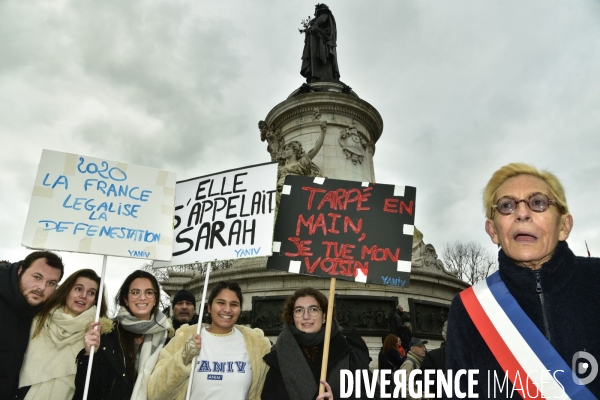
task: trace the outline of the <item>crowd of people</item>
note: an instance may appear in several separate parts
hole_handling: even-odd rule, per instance
[[[237,282],[219,282],[213,288],[207,300],[207,310],[211,323],[202,325],[198,335],[198,316],[195,312],[196,302],[192,292],[180,290],[173,299],[173,317],[167,318],[160,310],[160,289],[156,278],[148,272],[136,270],[127,277],[119,289],[115,299],[118,310],[116,317],[108,320],[106,296],[99,300],[100,278],[93,270],[85,269],[74,272],[59,286],[64,270],[61,258],[49,251],[36,251],[21,262],[0,266],[0,316],[2,322],[0,393],[7,394],[9,399],[36,399],[83,400],[87,380],[87,399],[166,399],[185,399],[193,360],[197,358],[190,390],[192,399],[338,399],[340,370],[368,369],[370,360],[367,346],[355,330],[344,334],[334,318],[326,379],[319,379],[323,354],[328,300],[320,291],[310,288],[299,289],[287,299],[283,310],[284,330],[273,347],[261,330],[237,324],[243,305],[243,294]],[[87,371],[91,361],[93,371],[88,380]],[[325,392],[319,395],[319,384],[324,384]],[[99,306],[100,320],[94,323]]]
[[[283,330],[273,345],[260,329],[237,324],[244,302],[241,287],[235,282],[218,282],[211,290],[206,305],[211,324],[201,324],[195,310],[196,300],[191,292],[181,289],[173,298],[173,315],[170,319],[160,310],[160,285],[152,274],[137,269],[126,278],[114,299],[119,311],[113,319],[107,318],[107,297],[99,298],[101,279],[92,269],[80,269],[60,283],[65,270],[60,256],[48,251],[35,251],[18,263],[0,265],[0,394],[8,399],[82,399],[88,384],[88,399],[182,400],[189,390],[191,399],[331,400],[340,398],[341,371],[369,370],[369,348],[355,330],[344,331],[333,318],[325,379],[321,379],[328,305],[328,298],[315,288],[300,288],[286,299],[282,312]],[[493,243],[499,246],[499,272],[455,296],[442,334],[448,344],[427,352],[428,341],[414,336],[409,316],[400,305],[388,317],[390,332],[384,337],[378,361],[379,370],[434,371],[444,374],[458,370],[490,371],[499,376],[512,373],[513,360],[524,365],[558,365],[568,378],[555,378],[569,398],[594,399],[600,396],[597,362],[588,376],[579,378],[568,369],[574,356],[600,358],[600,318],[595,311],[600,305],[600,265],[596,258],[574,256],[566,242],[573,225],[563,186],[554,175],[525,164],[509,164],[496,171],[484,189],[485,228]],[[489,398],[490,374],[482,373],[474,389],[480,398]],[[521,394],[512,378],[498,398],[515,398]],[[457,381],[461,392],[467,392],[469,383],[465,379]],[[503,322],[509,329],[496,322],[497,314],[507,315]],[[351,398],[366,398],[366,390],[355,392]],[[497,347],[498,337],[506,347]],[[93,374],[86,376],[91,363]],[[518,352],[510,347],[518,342]],[[326,391],[318,393],[321,384]]]

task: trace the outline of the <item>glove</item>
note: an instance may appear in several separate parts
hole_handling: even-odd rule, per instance
[[[201,346],[200,345],[200,339],[199,335],[195,334],[196,335],[191,335],[185,343],[182,353],[183,364],[187,366],[192,362],[193,358],[199,354]],[[195,336],[197,336],[197,342],[195,337]]]

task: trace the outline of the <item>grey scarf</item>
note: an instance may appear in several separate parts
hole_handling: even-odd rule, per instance
[[[140,352],[138,374],[134,387],[131,399],[134,400],[147,398],[147,381],[158,359],[159,352],[163,347],[169,331],[171,327],[171,322],[162,312],[158,311],[156,318],[148,320],[140,320],[129,313],[125,307],[121,307],[116,318],[124,329],[132,333],[144,335],[144,341]]]
[[[298,330],[295,326],[285,323],[282,332],[278,338],[274,347],[277,352],[277,357],[285,387],[291,400],[302,400],[313,399],[318,390],[319,381],[315,381],[313,374],[309,365],[305,362],[299,361],[306,359],[300,346],[310,347],[317,346],[323,346],[325,333],[324,326],[320,331],[313,333],[305,333]],[[329,357],[327,380],[331,387],[335,398],[339,398],[339,377],[341,369],[348,369],[349,365],[349,355],[346,355],[342,360],[335,365],[331,364],[333,360]],[[331,336],[332,340],[340,333],[341,329],[334,319],[332,323]],[[320,370],[320,364],[316,367]]]

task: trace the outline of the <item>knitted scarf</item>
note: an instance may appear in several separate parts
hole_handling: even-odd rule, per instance
[[[94,322],[96,310],[96,305],[92,307],[78,316],[74,317],[64,312],[64,308],[60,306],[50,313],[43,328],[37,336],[30,340],[25,356],[24,363],[20,372],[19,387],[32,386],[24,399],[31,400],[61,399],[70,400],[75,392],[75,377],[77,366],[74,361],[78,353],[84,346],[83,337],[90,324]],[[32,324],[30,334],[33,335],[40,318],[36,317]]]
[[[314,333],[305,333],[300,331],[293,325],[285,323],[281,334],[280,334],[274,347],[277,352],[277,358],[284,383],[288,394],[291,400],[302,400],[313,399],[318,390],[319,381],[315,381],[314,376],[309,365],[305,362],[299,361],[306,359],[300,346],[308,347],[323,346],[325,334],[325,327]],[[332,359],[329,358],[327,381],[331,387],[335,398],[339,398],[339,379],[341,369],[347,369],[349,366],[349,357],[348,355],[335,365],[331,365]],[[336,335],[340,334],[341,329],[334,319],[332,322],[331,336],[332,340]],[[321,369],[319,364],[316,369]]]
[[[157,361],[160,351],[164,346],[169,330],[172,329],[171,322],[162,312],[158,311],[156,317],[149,320],[140,320],[133,316],[129,312],[125,307],[121,307],[116,318],[124,329],[135,334],[144,335],[144,341],[140,352],[138,374],[133,390],[131,400],[147,400],[147,385],[148,379]]]

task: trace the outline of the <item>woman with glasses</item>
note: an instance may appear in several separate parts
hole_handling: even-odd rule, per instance
[[[207,302],[207,308],[212,324],[202,327],[200,335],[196,334],[198,325],[184,325],[177,330],[175,336],[162,351],[158,362],[150,378],[148,396],[148,400],[185,400],[193,358],[197,356],[191,388],[190,399],[198,400],[211,399],[236,400],[259,400],[267,370],[267,365],[261,359],[270,350],[270,343],[259,328],[253,329],[236,324],[242,310],[243,300],[240,286],[235,282],[219,282],[210,292]]]
[[[574,223],[568,208],[564,188],[555,175],[526,164],[514,163],[503,167],[494,173],[484,190],[483,199],[486,216],[485,229],[494,244],[500,247],[498,258],[499,270],[487,279],[457,295],[450,308],[447,337],[447,368],[454,370],[479,370],[475,392],[481,398],[504,398],[519,397],[513,392],[535,396],[538,387],[546,398],[600,398],[600,379],[592,373],[581,375],[581,370],[572,366],[579,352],[585,352],[600,361],[600,314],[597,310],[600,306],[600,263],[597,258],[575,256],[566,242]],[[509,382],[501,390],[494,382]],[[466,390],[468,383],[466,378],[461,383],[461,390]],[[576,384],[573,375],[583,380]],[[585,376],[593,376],[588,382]]]
[[[325,334],[326,311],[328,306],[328,299],[318,290],[311,288],[300,288],[286,300],[282,315],[283,329],[270,353],[263,358],[270,368],[267,374],[262,394],[262,400],[281,400],[340,399],[340,370],[368,369],[370,360],[367,346],[355,330],[345,336],[341,333],[341,329],[335,319],[332,322],[331,336],[326,381],[320,381],[321,366]],[[326,391],[318,396],[319,383],[323,383]]]
[[[126,278],[119,290],[115,300],[120,307],[111,332],[100,335],[94,324],[85,335],[85,347],[79,354],[77,358],[76,393],[73,399],[81,399],[83,395],[87,368],[92,345],[95,352],[87,399],[119,399],[146,400],[148,379],[158,359],[159,354],[168,336],[173,333],[170,321],[159,309],[160,288],[155,277],[148,272],[136,270]]]
[[[20,373],[17,399],[38,400],[54,399],[59,400],[71,400],[75,392],[74,387],[76,368],[74,361],[77,355],[84,346],[84,336],[95,319],[101,278],[92,269],[83,269],[73,273],[57,289],[34,319],[31,328],[31,337]],[[105,318],[107,309],[106,301],[104,297],[100,302],[100,315]],[[109,319],[102,318],[104,328],[108,330],[111,324]]]

